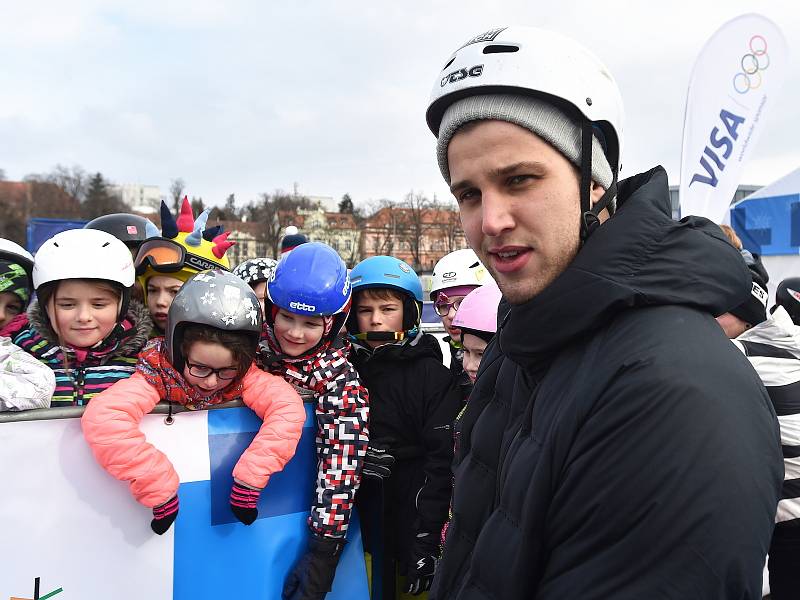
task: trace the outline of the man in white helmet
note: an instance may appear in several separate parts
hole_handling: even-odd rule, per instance
[[[442,63],[426,116],[437,141],[439,167],[458,203],[467,240],[495,279],[511,307],[483,358],[475,387],[459,426],[452,520],[431,593],[433,599],[760,598],[762,571],[782,481],[781,451],[776,419],[767,395],[747,361],[728,343],[713,317],[743,302],[751,290],[748,269],[716,225],[702,218],[671,220],[666,172],[660,167],[617,183],[622,143],[623,106],[614,79],[598,59],[569,38],[533,28],[511,27],[491,30],[470,40]]]

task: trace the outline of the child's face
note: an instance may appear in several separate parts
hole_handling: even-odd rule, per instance
[[[0,292],[0,329],[4,326],[16,316],[22,313],[24,309],[23,301],[16,294],[9,292]]]
[[[154,324],[163,331],[166,329],[168,311],[175,296],[182,286],[184,282],[179,279],[173,277],[157,275],[150,277],[147,281],[147,306]]]
[[[253,290],[259,301],[261,308],[262,314],[265,318],[264,306],[266,291],[267,282],[260,282],[253,286]]]
[[[53,327],[65,344],[77,348],[90,348],[109,335],[117,322],[120,298],[110,288],[85,280],[65,280],[60,283],[47,308],[49,318]]]
[[[297,315],[279,308],[275,318],[274,329],[275,336],[283,352],[292,357],[300,356],[315,346],[321,341],[324,331],[323,317]]]
[[[462,342],[463,354],[463,367],[472,382],[475,382],[483,354],[488,343],[479,337],[468,333],[464,333]]]
[[[238,375],[238,366],[230,350],[219,343],[198,341],[193,343],[186,354],[183,375],[186,382],[202,394],[206,396],[210,396],[230,385]]]
[[[357,301],[356,316],[360,332],[381,331],[403,331],[403,301],[392,297],[387,299],[377,297],[366,290],[359,294]],[[374,341],[368,340],[366,343],[373,348],[390,343],[385,341]]]

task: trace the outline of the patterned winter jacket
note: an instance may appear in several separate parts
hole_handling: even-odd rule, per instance
[[[294,358],[283,355],[270,330],[266,327],[259,355],[260,366],[269,372],[282,377],[298,389],[312,391],[316,398],[315,410],[317,425],[316,441],[318,461],[317,485],[308,525],[318,535],[341,539],[347,532],[355,496],[360,483],[362,466],[368,443],[368,398],[366,388],[362,385],[357,373],[347,358],[350,350],[348,341],[337,340],[333,345],[326,345],[311,355]]]
[[[55,384],[53,371],[26,352],[13,344],[9,337],[0,337],[0,412],[14,410],[25,410],[49,407]]]
[[[79,350],[59,345],[58,337],[51,327],[37,301],[32,302],[26,314],[20,315],[7,325],[0,334],[11,337],[13,342],[53,370],[55,375],[56,385],[51,404],[52,407],[85,405],[96,395],[120,380],[130,377],[134,372],[138,354],[145,344],[152,325],[147,309],[141,303],[132,300],[125,318],[99,346],[88,350]]]

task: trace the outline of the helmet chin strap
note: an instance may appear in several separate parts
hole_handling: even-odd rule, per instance
[[[591,202],[592,148],[592,140],[593,134],[591,121],[583,121],[581,128],[581,171],[580,190],[581,222],[580,239],[583,244],[600,225],[599,213],[610,205],[617,193],[617,170],[616,165],[612,165],[613,180],[611,184],[600,199],[592,206]]]
[[[355,334],[350,334],[354,339],[364,341],[402,341],[408,338],[413,338],[418,332],[418,328],[407,331],[372,331]]]

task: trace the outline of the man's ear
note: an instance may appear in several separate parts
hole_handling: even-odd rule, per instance
[[[603,186],[593,180],[591,181],[590,196],[591,205],[594,206],[602,197],[605,194],[606,190]],[[601,223],[608,219],[610,215],[607,208],[604,208],[598,216]]]
[[[591,205],[594,206],[602,197],[606,190],[603,186],[593,180],[592,179],[590,190],[590,197]]]

